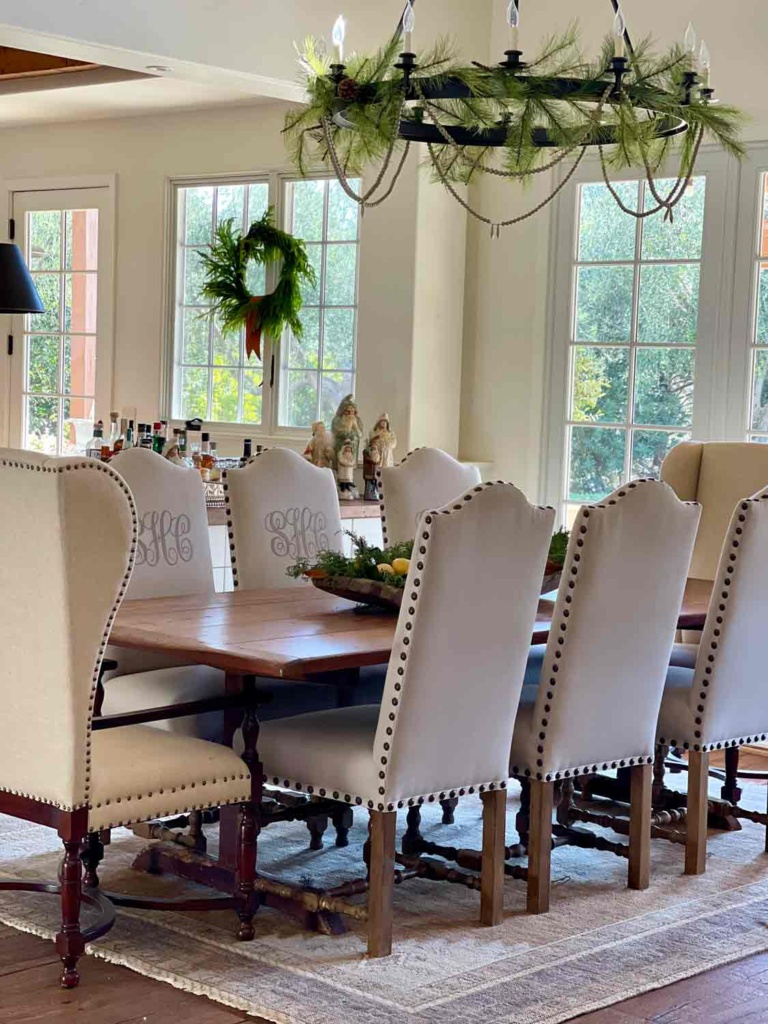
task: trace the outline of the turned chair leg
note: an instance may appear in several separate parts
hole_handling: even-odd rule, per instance
[[[82,869],[81,854],[82,838],[64,841],[65,852],[62,866],[60,884],[61,913],[62,917],[61,929],[55,938],[56,949],[62,961],[61,986],[68,989],[75,988],[81,979],[77,969],[77,964],[84,951],[85,943],[80,927],[80,913],[82,894]]]
[[[530,825],[530,810],[531,784],[529,779],[525,778],[519,779],[521,789],[519,810],[517,814],[515,823],[521,845],[527,849],[528,844]]]
[[[404,855],[410,855],[420,852],[420,844],[424,841],[420,831],[421,819],[421,807],[417,804],[408,808],[406,822],[407,820],[407,827],[402,839],[401,848]]]
[[[326,814],[318,814],[306,819],[306,826],[310,834],[310,840],[309,849],[313,851],[318,851],[323,849],[323,837],[328,825],[328,818]]]
[[[396,812],[370,811],[370,861],[368,903],[368,955],[373,958],[390,956],[392,949],[393,902],[396,828]]]
[[[553,791],[554,783],[531,780],[530,830],[528,848],[527,909],[529,913],[537,914],[549,911],[552,835]]]
[[[255,932],[253,921],[258,905],[258,895],[255,889],[257,820],[255,806],[251,803],[242,805],[241,811],[237,863],[237,911],[240,922],[237,937],[238,941],[249,941],[254,938]]]
[[[104,857],[104,846],[100,832],[89,832],[81,855],[85,873],[84,872],[83,884],[88,888],[99,888],[98,867]]]
[[[647,889],[650,883],[651,817],[652,813],[653,765],[635,765],[630,770],[630,807],[628,884],[630,889],[641,890]]]
[[[459,802],[459,798],[447,798],[440,801],[442,809],[442,824],[451,825],[455,823],[455,811]]]
[[[339,805],[332,810],[331,815],[331,820],[336,832],[335,846],[339,848],[344,848],[349,845],[348,834],[354,823],[354,813],[352,807],[344,805]]]
[[[483,810],[483,842],[481,876],[481,924],[485,926],[496,926],[502,923],[503,913],[505,849],[506,798],[506,790],[494,790],[482,794]]]
[[[685,873],[689,875],[705,874],[708,818],[708,793],[709,753],[697,751],[689,751],[689,758],[687,812],[686,816],[687,830],[685,857]]]

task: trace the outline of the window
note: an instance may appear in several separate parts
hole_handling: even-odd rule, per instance
[[[210,304],[201,294],[204,272],[199,252],[211,244],[217,226],[231,218],[236,228],[246,231],[252,222],[262,216],[269,204],[269,182],[263,181],[183,187],[177,189],[177,220],[175,350],[172,415],[176,419],[201,418],[207,422],[236,423],[261,426],[263,417],[263,369],[261,363],[245,355],[245,333],[222,335],[215,320],[206,314]],[[266,292],[265,269],[252,264],[249,269],[249,288],[255,295]]]
[[[761,196],[757,252],[753,249],[753,273],[756,280],[756,300],[752,327],[750,331],[750,340],[752,349],[751,398],[747,430],[753,440],[768,444],[768,174],[762,173],[760,181],[760,192]]]
[[[575,243],[571,261],[572,290],[568,340],[569,367],[566,430],[564,509],[569,522],[580,504],[600,500],[623,482],[634,477],[658,476],[662,461],[671,447],[690,436],[694,417],[694,387],[707,178],[696,177],[669,224],[660,214],[641,221],[621,211],[603,183],[582,183],[577,190]],[[655,204],[646,181],[624,181],[616,187],[627,207],[649,209]],[[658,188],[665,195],[674,181],[661,181]]]
[[[335,181],[323,178],[293,181],[273,175],[261,179],[179,184],[175,187],[174,359],[171,386],[172,417],[179,420],[199,417],[208,422],[241,425],[268,435],[307,429],[320,417],[329,424],[341,397],[354,390],[357,317],[357,271],[359,240],[359,210]],[[278,360],[268,339],[264,339],[263,364],[245,355],[245,334],[222,336],[215,320],[206,314],[211,304],[200,294],[205,277],[199,252],[210,245],[217,225],[230,218],[243,232],[272,205],[283,228],[304,240],[317,275],[317,287],[306,290],[302,315],[304,335],[300,342],[290,332],[281,340]],[[252,294],[263,294],[276,287],[278,272],[250,265],[248,284]]]
[[[359,234],[358,205],[346,195],[338,182],[325,179],[286,182],[286,229],[306,241],[308,253],[317,275],[317,285],[305,292],[302,319],[304,333],[301,342],[290,334],[282,346],[279,426],[308,428],[315,420],[323,420],[329,425],[341,399],[355,388],[355,350],[357,307],[357,277]],[[353,181],[351,186],[359,188],[359,182]]]

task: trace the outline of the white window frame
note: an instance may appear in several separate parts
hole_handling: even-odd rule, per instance
[[[184,421],[172,418],[174,377],[178,366],[176,342],[179,282],[178,277],[178,194],[180,189],[195,187],[265,182],[269,185],[269,205],[274,208],[276,223],[284,228],[287,208],[286,193],[288,183],[302,179],[291,171],[256,170],[249,172],[183,176],[174,176],[166,181],[166,215],[165,224],[163,337],[161,371],[161,394],[163,398],[163,414],[173,425],[181,425]],[[263,358],[264,384],[262,390],[262,422],[260,426],[252,424],[207,422],[218,439],[233,444],[249,436],[259,443],[286,442],[301,445],[311,436],[311,427],[305,428],[279,426],[279,404],[281,393],[281,351],[267,338],[263,338]],[[266,291],[273,291],[279,277],[274,267],[267,267]],[[358,364],[359,300],[356,293],[355,340],[355,374]],[[307,176],[312,179],[333,180],[333,174],[317,171]],[[358,238],[358,289],[362,224]]]
[[[721,343],[730,334],[733,260],[727,258],[735,246],[734,217],[728,214],[738,190],[738,164],[721,152],[704,147],[697,165],[696,174],[708,178],[701,265],[699,315],[696,344],[694,409],[691,436],[701,440],[725,436],[726,415],[720,383],[728,372],[730,345]],[[567,461],[566,438],[570,380],[571,320],[574,308],[576,281],[575,267],[578,237],[578,190],[581,185],[603,181],[598,157],[589,155],[559,195],[551,222],[549,295],[551,299],[548,315],[540,477],[541,499],[563,512],[567,502]],[[643,172],[615,174],[616,180],[639,180]],[[676,176],[676,170],[668,170],[658,176]],[[557,183],[566,172],[560,170]]]

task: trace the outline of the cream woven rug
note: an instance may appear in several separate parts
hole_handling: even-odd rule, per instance
[[[565,848],[554,852],[552,912],[539,918],[525,915],[522,883],[507,880],[505,922],[495,930],[478,927],[479,896],[459,886],[415,880],[397,888],[395,895],[395,953],[386,960],[366,961],[363,932],[356,925],[342,938],[307,934],[273,910],[260,911],[255,942],[236,944],[232,914],[169,914],[122,911],[112,932],[90,949],[94,954],[185,990],[282,1024],[554,1024],[768,948],[768,865],[762,828],[746,823],[742,833],[712,835],[707,874],[702,879],[682,876],[682,848],[659,840],[653,843],[653,881],[647,893],[626,890],[626,862],[609,854]],[[323,852],[309,853],[303,824],[275,826],[261,834],[260,862],[264,870],[283,877],[330,883],[358,874],[366,815],[359,813],[350,848],[338,852],[330,843]],[[55,878],[59,843],[53,831],[0,817],[0,874]],[[180,891],[178,881],[138,875],[129,868],[132,856],[146,844],[123,831],[116,832],[101,875],[107,888],[170,894]],[[57,929],[55,898],[4,892],[0,896],[0,922],[48,937]],[[480,831],[480,803],[470,798],[462,801],[455,827],[441,826],[438,808],[425,811],[425,834],[445,843],[478,847]],[[746,802],[756,808],[764,806],[766,789],[751,785]],[[510,793],[508,835],[513,842],[517,795]],[[87,985],[88,962],[81,967]]]

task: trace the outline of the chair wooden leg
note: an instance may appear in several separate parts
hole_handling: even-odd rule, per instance
[[[483,843],[481,877],[481,924],[485,926],[497,926],[503,921],[503,903],[505,848],[506,790],[494,790],[482,794],[483,810]]]
[[[84,951],[85,943],[80,927],[80,913],[82,893],[82,864],[80,856],[83,837],[63,840],[65,851],[61,873],[61,912],[62,918],[61,929],[56,937],[56,948],[62,962],[61,986],[68,989],[75,988],[81,979],[77,969],[77,964]]]
[[[530,831],[528,845],[528,864],[527,909],[529,913],[537,914],[549,911],[552,834],[553,793],[553,783],[531,780]]]
[[[455,811],[459,802],[459,798],[447,798],[440,801],[443,814],[442,815],[442,823],[448,825],[455,824]]]
[[[249,941],[254,938],[255,932],[253,921],[258,905],[258,895],[255,890],[257,822],[256,809],[252,803],[242,805],[241,811],[237,864],[237,910],[240,923],[237,935],[238,941]]]
[[[331,818],[336,834],[335,846],[343,849],[349,845],[348,833],[354,824],[354,813],[352,807],[344,805],[339,805],[332,810],[331,814]]]
[[[628,884],[630,889],[641,890],[648,889],[650,882],[651,817],[652,813],[653,765],[636,765],[631,768],[629,847]]]
[[[368,897],[368,955],[373,958],[385,957],[392,953],[392,931],[396,822],[396,812],[371,811],[369,892]]]
[[[689,757],[687,812],[686,818],[687,828],[685,859],[685,873],[689,875],[704,874],[706,867],[706,856],[708,813],[708,787],[709,753],[690,751]]]
[[[104,856],[104,846],[100,832],[89,832],[81,856],[85,872],[82,884],[89,888],[95,888],[99,887],[98,868]]]

